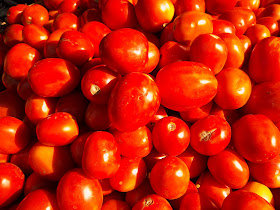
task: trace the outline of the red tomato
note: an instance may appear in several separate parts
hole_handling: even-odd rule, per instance
[[[256,115],[246,115],[242,117],[238,120],[232,125],[232,140],[235,148],[238,153],[243,157],[248,160],[252,162],[258,163],[262,163],[267,162],[278,156],[280,153],[280,133],[278,129],[275,125],[270,119],[263,115],[258,114]]]
[[[244,35],[242,35],[238,37],[242,44],[244,49],[244,63],[246,66],[244,67],[247,68],[247,65],[253,48],[253,46],[250,39],[248,39],[250,38]],[[247,69],[246,69],[246,73],[248,72]]]
[[[188,186],[190,178],[190,176],[188,168],[186,165],[180,158],[176,157],[167,156],[167,157],[160,160],[154,165],[150,174],[150,182],[153,189],[157,194],[167,199],[176,199],[180,197],[186,193]]]
[[[277,21],[272,17],[263,17],[258,19],[257,19],[256,23],[259,24],[266,26],[269,30],[271,34],[271,36],[277,36],[279,32],[279,26]]]
[[[58,112],[50,115],[46,118],[39,122],[36,128],[36,132],[39,142],[45,145],[52,146],[63,146],[71,143],[78,136],[79,130],[78,124],[71,114],[70,114],[66,112]]]
[[[21,23],[21,18],[23,11],[27,6],[26,4],[18,4],[9,8],[6,15],[7,17],[7,21],[10,25],[15,24],[21,24],[22,22]]]
[[[124,201],[111,199],[112,200],[106,201],[108,202],[103,203],[101,210],[110,210],[114,209],[125,210],[129,210],[131,209],[129,205],[125,202]]]
[[[0,118],[0,139],[4,139],[3,140],[0,146],[0,153],[5,154],[14,154],[20,151],[28,145],[31,141],[31,131],[29,127],[22,121],[16,118],[8,116],[7,116]]]
[[[122,77],[113,89],[109,99],[108,106],[108,110],[109,118],[112,124],[112,126],[116,128],[121,131],[131,131],[135,130],[140,127],[146,125],[157,111],[159,107],[160,103],[160,99],[158,87],[152,78],[146,74],[142,73],[135,72],[126,75]]]
[[[94,132],[88,136],[87,140],[84,147],[82,161],[82,168],[86,175],[93,177],[97,179],[101,179],[110,178],[115,175],[120,166],[121,162],[121,158],[119,148],[116,140],[112,134],[108,132],[102,131],[97,131],[99,132]]]
[[[160,52],[157,46],[153,43],[149,41],[148,42],[148,47],[149,45],[148,52],[148,60],[145,66],[145,71],[142,72],[146,73],[150,73],[154,70],[155,70],[159,63],[160,57]]]
[[[33,92],[29,84],[27,77],[23,77],[25,78],[21,79],[17,86],[17,92],[18,96],[21,96],[19,97],[26,101],[27,99],[33,95]]]
[[[4,154],[0,153],[0,163],[5,163],[9,162],[10,158],[10,155],[6,154]]]
[[[109,179],[103,179],[99,180],[99,181],[102,188],[102,190],[103,196],[110,195],[114,194],[112,193],[114,192],[118,192],[116,191],[112,188],[110,184]],[[105,200],[102,202],[105,203]]]
[[[172,208],[168,201],[163,197],[156,194],[152,194],[145,197],[140,200],[133,206],[132,210],[151,210],[155,209],[168,210],[172,210]]]
[[[160,42],[161,46],[165,43],[169,41],[175,41],[173,34],[173,22],[171,22],[165,26],[160,35]]]
[[[258,17],[260,18],[261,17],[265,17],[269,16],[274,18],[276,21],[280,20],[280,8],[279,1],[278,3],[269,5],[270,6],[265,7],[265,9],[260,13]]]
[[[78,17],[72,13],[61,13],[56,16],[53,22],[52,29],[54,31],[59,29],[66,28],[70,29],[77,30],[80,28],[80,25]]]
[[[238,110],[229,110],[221,108],[221,107],[214,103],[210,112],[210,115],[216,115],[222,117],[224,119],[231,125],[237,120],[240,118],[240,114]]]
[[[231,9],[235,6],[238,1],[239,0],[205,0],[206,7],[206,11],[210,13],[215,15],[223,13]]]
[[[8,75],[6,72],[3,72],[2,76],[1,80],[2,78],[2,83],[6,89],[14,90],[16,89],[18,84],[19,84],[19,80],[17,80]]]
[[[151,171],[154,166],[157,162],[157,161],[162,159],[168,156],[165,155],[160,153],[159,153],[154,147],[149,154],[148,156],[144,157],[145,162],[149,171]]]
[[[156,76],[156,83],[159,89],[161,100],[162,105],[170,109],[177,111],[182,111],[188,108],[200,107],[208,103],[213,99],[216,94],[217,90],[217,81],[214,75],[209,68],[202,64],[194,62],[183,61],[170,64],[164,67],[160,70]]]
[[[152,32],[158,32],[162,30],[173,18],[175,10],[174,11],[174,6],[171,0],[138,0],[137,4],[135,6],[135,11],[137,19],[140,25],[145,31]]]
[[[5,207],[6,207],[11,204],[18,199],[21,194],[24,185],[25,177],[23,173],[20,168],[15,165],[11,163],[0,163],[0,189],[1,193],[0,198],[0,208]]]
[[[32,4],[30,5],[24,9],[21,18],[21,22],[22,20],[23,25],[34,24],[41,26],[44,26],[49,20],[49,16],[48,11],[46,8],[39,4]]]
[[[203,193],[193,192],[189,193],[186,193],[186,195],[182,200],[179,210],[191,209],[196,210],[204,209],[207,210],[217,210],[219,209],[215,203],[208,197]]]
[[[10,25],[5,28],[5,33],[4,31],[3,38],[4,42],[7,46],[11,47],[22,42],[23,42],[23,34],[22,36],[24,26],[19,24],[13,24],[11,25]]]
[[[173,25],[173,33],[175,40],[179,42],[188,46],[190,46],[193,41],[198,35],[203,34],[212,33],[213,31],[213,25],[212,21],[209,16],[205,13],[196,11],[189,11],[183,13],[175,18]]]
[[[102,189],[100,184],[98,180],[93,178],[88,178],[81,169],[74,169],[67,172],[60,180],[58,184],[57,191],[57,199],[58,205],[60,209],[74,209],[74,208],[82,210],[92,209],[93,210],[97,210],[101,209],[102,204],[103,200]]]
[[[73,64],[68,61],[62,59],[56,58],[47,58],[37,62],[28,72],[28,80],[32,89],[37,95],[45,97],[59,97],[67,94],[71,92],[77,86],[80,81],[80,73],[79,69],[74,66]]]
[[[262,0],[239,0],[236,5],[237,7],[241,7],[249,9],[254,11],[258,9],[260,5],[260,2],[264,1]]]
[[[82,7],[82,1],[80,0],[66,0],[62,1],[59,5],[58,10],[59,15],[60,13],[64,13],[67,12],[72,13],[76,15],[81,15],[82,11],[81,5]]]
[[[249,37],[253,46],[257,44],[257,43],[263,39],[271,36],[270,30],[265,26],[260,24],[255,24],[255,25],[248,27],[245,33],[246,36]]]
[[[249,168],[246,162],[241,155],[240,155],[235,151],[231,149],[225,149],[216,155],[208,157],[208,168],[212,175],[220,182],[228,186],[233,189],[238,189],[244,187],[248,181],[249,177]]]
[[[194,11],[205,12],[205,0],[172,0],[172,1],[174,5],[175,11],[175,15],[177,16],[187,11]]]
[[[235,34],[236,29],[235,28],[235,27],[230,21],[217,19],[218,20],[212,20],[213,26],[213,34],[218,35],[222,33],[230,33]]]
[[[94,8],[88,9],[87,7],[87,10],[81,15],[79,19],[80,19],[80,25],[83,26],[88,23],[90,22],[97,21],[95,22],[100,22],[101,24],[102,20],[101,16],[101,12],[98,8]]]
[[[136,30],[128,28],[122,28],[124,29],[119,29],[111,32],[104,37],[101,42],[99,46],[99,50],[100,56],[105,65],[109,68],[121,74],[127,74],[133,72],[141,72],[145,66],[148,60],[148,41],[146,37],[140,32]]]

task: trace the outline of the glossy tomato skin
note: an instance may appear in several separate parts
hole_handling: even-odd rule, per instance
[[[142,73],[134,72],[122,77],[113,89],[110,96],[108,104],[108,110],[109,118],[112,124],[112,126],[116,128],[121,131],[132,131],[142,126],[146,125],[157,111],[159,107],[160,103],[160,97],[158,88],[156,84],[152,78],[146,74]]]
[[[278,156],[280,152],[280,133],[278,129],[275,125],[270,119],[263,115],[258,114],[254,115],[249,114],[242,117],[232,125],[232,139],[234,146],[237,151],[241,155],[246,159],[252,162],[258,163],[262,163],[267,162]]]
[[[245,186],[249,179],[249,169],[248,165],[242,156],[232,149],[226,148],[226,149],[222,151],[216,155],[209,157],[208,162],[208,168],[212,175],[220,182],[232,188],[233,189],[237,189],[241,188]]]
[[[79,18],[75,15],[73,13],[69,13],[65,12],[67,13],[62,13],[57,15],[54,20],[52,26],[52,31],[58,30],[59,29],[66,28],[75,30],[79,30],[80,26]]]
[[[245,33],[246,36],[250,38],[252,45],[254,46],[260,41],[263,39],[271,36],[270,30],[265,26],[260,24],[255,24],[255,25],[248,27]]]
[[[140,200],[133,206],[132,210],[151,210],[155,209],[168,210],[172,210],[172,208],[168,201],[163,197],[156,194],[152,194],[145,197]]]
[[[235,27],[230,21],[217,19],[218,20],[212,20],[213,26],[213,34],[217,35],[223,33],[230,33],[235,34],[235,30],[236,31]]]
[[[27,76],[29,69],[38,61],[42,58],[39,52],[34,48],[24,43],[19,43],[10,49],[6,55],[4,62],[4,71],[13,78],[17,80],[19,80]],[[23,62],[26,65],[22,65]]]
[[[26,4],[18,4],[9,8],[6,15],[7,17],[7,22],[10,24],[20,24],[22,23],[21,20],[22,13],[23,11],[27,6]]]
[[[148,41],[146,37],[140,32],[136,30],[128,28],[124,28],[113,31],[105,36],[101,41],[99,47],[99,53],[101,58],[105,65],[106,65],[111,69],[121,74],[127,74],[133,72],[141,72],[145,66],[148,60]]]
[[[70,114],[66,112],[58,112],[50,115],[46,118],[44,119],[37,125],[36,130],[37,137],[39,141],[40,142],[45,145],[52,146],[63,146],[69,144],[77,137],[79,133],[79,129],[78,125],[76,121],[71,114]]]
[[[280,55],[280,49],[279,51],[280,42],[280,38],[278,37],[269,37],[262,40],[256,45],[251,54],[249,62],[249,66],[248,71],[250,78],[254,81],[258,83],[269,81],[279,81],[280,79],[280,75],[278,70],[280,65],[279,59]],[[260,61],[261,58],[261,63]]]
[[[256,23],[259,24],[266,26],[269,30],[271,34],[271,36],[277,36],[279,32],[279,25],[277,21],[272,17],[263,17],[258,19],[257,19]]]
[[[32,4],[24,9],[21,18],[21,22],[22,20],[23,25],[34,24],[42,26],[48,22],[49,20],[49,16],[48,11],[46,8],[39,4]]]
[[[265,210],[273,210],[274,208],[264,199],[255,193],[250,192],[243,190],[237,190],[239,191],[232,192],[225,200],[222,207],[222,210],[244,209],[255,209],[259,208]]]
[[[112,177],[116,173],[120,166],[121,158],[118,145],[116,140],[113,135],[108,132],[102,131],[97,131],[88,136],[87,140],[85,144],[83,153],[82,162],[82,166],[83,170],[88,176],[93,177],[97,179],[103,179]]]
[[[158,120],[153,128],[152,132],[152,136],[153,144],[157,151],[158,151],[163,154],[171,156],[176,156],[184,152],[187,148],[189,144],[190,140],[190,131],[188,125],[182,120],[176,117],[169,116]]]
[[[25,147],[31,142],[31,131],[29,127],[22,121],[16,118],[8,116],[0,118],[0,131],[1,129],[0,135],[3,140],[0,147],[0,152],[4,154],[14,154],[20,151]]]
[[[153,189],[157,194],[167,199],[176,199],[184,195],[187,190],[190,178],[190,176],[188,168],[184,162],[179,158],[177,157],[167,156],[167,157],[160,160],[154,165],[150,174],[150,182]]]
[[[192,125],[190,129],[191,137],[190,143],[193,148],[194,149],[201,154],[210,156],[218,153],[225,149],[229,143],[231,138],[231,128],[227,121],[224,119],[218,116],[213,115],[209,115],[209,116],[205,118],[198,121]]]
[[[74,169],[67,172],[60,180],[58,184],[57,191],[57,199],[58,205],[60,209],[70,209],[77,208],[83,210],[90,209],[97,210],[101,209],[103,199],[102,190],[101,186],[98,180],[93,178],[88,178],[81,169]]]
[[[41,60],[31,67],[28,73],[28,80],[32,89],[37,95],[45,97],[59,97],[67,94],[71,92],[75,88],[76,88],[80,80],[80,73],[79,69],[70,62],[63,59],[57,58],[47,58],[42,60]],[[59,80],[56,79],[59,78]]]
[[[145,66],[145,71],[142,72],[146,73],[150,73],[157,68],[157,67],[159,63],[160,57],[160,53],[158,47],[152,42],[148,41],[148,60]]]
[[[239,1],[235,0],[205,0],[206,10],[208,12],[215,15],[223,13],[228,10],[232,9],[236,4]]]
[[[23,189],[24,182],[25,180],[25,176],[19,167],[11,163],[0,163],[0,178],[1,182],[0,188],[1,192],[0,199],[0,207],[6,207],[14,202],[20,195]]]
[[[103,204],[101,210],[109,210],[114,209],[129,210],[132,208],[124,201],[119,200],[115,199],[112,199],[104,203]]]
[[[161,69],[156,76],[156,83],[159,89],[161,97],[161,104],[166,107],[173,110],[178,111],[182,111],[188,108],[197,107],[203,106],[208,103],[213,99],[216,94],[217,90],[217,81],[214,75],[209,68],[202,64],[194,62],[180,61],[168,65]]]
[[[177,16],[187,11],[196,11],[205,12],[205,0],[172,0],[172,1],[174,5],[175,11],[175,15]]]
[[[13,24],[6,27],[5,30],[3,37],[4,42],[7,46],[11,47],[19,43],[23,42],[23,34],[22,36],[24,26],[23,26],[19,24]]]

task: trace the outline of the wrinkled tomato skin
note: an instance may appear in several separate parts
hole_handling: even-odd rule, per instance
[[[180,61],[168,65],[164,67],[160,70],[156,76],[156,83],[159,89],[161,97],[161,104],[166,107],[173,110],[178,111],[182,111],[188,108],[199,107],[204,105],[208,103],[213,99],[216,94],[217,90],[217,81],[214,75],[210,69],[204,65],[196,62]]]
[[[85,144],[83,153],[82,162],[82,167],[85,174],[89,176],[97,179],[101,179],[110,178],[116,173],[120,166],[121,158],[119,148],[116,140],[112,134],[108,132],[102,131],[97,131],[88,136],[87,140]]]
[[[133,206],[132,210],[150,210],[157,209],[168,210],[172,210],[172,208],[168,201],[163,197],[156,194],[152,194],[147,196],[146,196],[140,200]]]
[[[74,169],[67,172],[60,180],[58,184],[57,191],[57,199],[58,205],[60,209],[72,209],[76,208],[82,210],[92,209],[93,210],[97,210],[101,209],[102,204],[103,200],[102,189],[100,184],[98,180],[93,178],[88,178],[81,169]]]
[[[280,43],[280,38],[278,37],[269,37],[262,40],[257,44],[256,45],[251,54],[249,62],[249,66],[248,71],[250,78],[254,81],[258,83],[270,81],[279,81],[280,79],[280,74],[278,70],[279,70],[280,66],[280,47],[279,49]]]
[[[112,124],[112,126],[116,128],[121,131],[132,131],[142,126],[146,125],[157,111],[160,105],[160,97],[158,88],[156,84],[152,78],[146,74],[142,73],[134,72],[122,77],[113,89],[110,96],[108,103],[108,110],[109,118]]]
[[[76,88],[80,80],[80,72],[78,68],[68,61],[58,58],[47,58],[42,60],[41,60],[31,67],[28,73],[28,80],[32,89],[37,95],[45,97],[60,97],[69,93],[75,88]]]
[[[25,176],[19,167],[11,163],[0,163],[0,191],[1,191],[0,198],[0,208],[5,207],[6,207],[14,202],[20,195],[23,189],[25,178]]]
[[[145,66],[148,60],[148,41],[146,37],[140,32],[136,30],[128,28],[122,28],[124,29],[119,29],[111,32],[104,37],[101,41],[99,47],[99,53],[100,57],[104,63],[109,68],[121,74],[127,74],[133,72],[141,72]]]
[[[6,55],[4,62],[4,71],[13,78],[17,80],[19,80],[27,76],[28,73],[30,68],[38,61],[42,59],[40,52],[28,45],[24,43],[19,43],[11,48]]]
[[[270,119],[263,115],[257,114],[253,115],[249,114],[242,117],[238,120],[232,125],[232,138],[233,144],[237,152],[244,158],[252,162],[259,163],[264,163],[269,161],[276,157],[280,154],[280,133],[278,129],[275,125]]]
[[[232,188],[233,189],[237,189],[241,188],[245,186],[249,179],[249,169],[248,165],[242,156],[240,155],[235,151],[227,148],[216,155],[210,157],[209,156],[207,165],[209,170],[214,177],[220,182]]]

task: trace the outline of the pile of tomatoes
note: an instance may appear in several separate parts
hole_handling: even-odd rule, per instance
[[[280,39],[279,35],[280,13],[280,0],[54,0],[44,0],[30,5],[19,4],[8,9],[5,30],[0,36],[0,66],[2,78],[0,85],[0,209],[16,210],[66,210],[70,209],[87,210],[91,209],[116,210],[220,209],[224,210],[257,209],[265,210],[280,209]]]

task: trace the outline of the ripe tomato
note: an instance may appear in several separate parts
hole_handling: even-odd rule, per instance
[[[72,13],[79,16],[83,11],[81,7],[82,7],[82,1],[80,0],[66,0],[62,1],[59,5],[58,10],[59,15],[60,13],[64,13],[67,12]]]
[[[49,16],[48,11],[46,8],[39,4],[34,4],[27,6],[23,11],[23,12],[21,16],[21,20],[23,24],[23,25],[34,24],[41,26],[44,26],[49,20]]]
[[[206,11],[210,13],[215,15],[223,13],[231,9],[235,6],[238,1],[239,0],[205,0],[206,7]]]
[[[33,93],[33,92],[29,84],[27,77],[26,77],[22,79],[21,79],[17,86],[17,92],[18,96],[24,100],[25,101],[34,94]]]
[[[146,73],[150,73],[154,70],[155,70],[159,63],[160,57],[160,53],[158,47],[152,42],[148,41],[148,60],[145,66],[145,71],[142,72]]]
[[[26,4],[18,4],[9,8],[6,15],[7,17],[7,22],[12,25],[13,24],[20,24],[22,23],[21,20],[22,13],[23,11],[27,6]]]
[[[73,13],[69,13],[65,12],[67,13],[62,13],[57,15],[53,21],[52,27],[52,31],[55,31],[59,29],[66,28],[75,30],[79,30],[80,26],[79,18],[75,15]]]
[[[213,34],[217,35],[223,33],[230,33],[235,34],[235,30],[236,31],[235,27],[230,21],[217,19],[218,20],[212,20],[213,26]]]
[[[132,208],[125,202],[120,200],[114,199],[112,199],[104,203],[103,204],[101,210],[107,210],[116,209],[125,210],[129,210]]]
[[[271,36],[277,36],[279,32],[279,26],[277,21],[272,17],[263,17],[258,19],[257,19],[256,23],[259,24],[266,26],[269,30],[271,34]]]
[[[22,36],[24,26],[19,24],[13,24],[6,27],[5,30],[3,37],[4,42],[7,46],[11,47],[22,42],[23,42],[23,34]]]
[[[132,210],[151,210],[155,209],[168,210],[172,210],[172,208],[168,201],[163,197],[156,194],[152,194],[145,197],[140,200],[133,206]]]
[[[180,204],[180,206],[179,210],[192,209],[196,210],[203,209],[207,210],[205,209],[217,210],[219,209],[215,203],[208,197],[203,193],[196,192],[192,192],[190,193],[186,193],[186,197],[185,195]]]
[[[177,16],[187,11],[196,11],[205,12],[205,0],[172,0],[172,1],[174,5],[175,11],[175,15]]]
[[[260,41],[263,39],[271,36],[270,30],[265,26],[260,24],[255,24],[255,25],[248,27],[245,33],[246,36],[250,38],[252,45],[254,46]]]
[[[182,111],[188,108],[200,107],[208,103],[213,99],[216,94],[217,90],[217,81],[213,73],[209,68],[202,64],[194,62],[182,61],[169,64],[161,69],[156,76],[156,83],[159,89],[160,94],[161,98],[161,104],[166,107],[173,110],[178,111]]]

